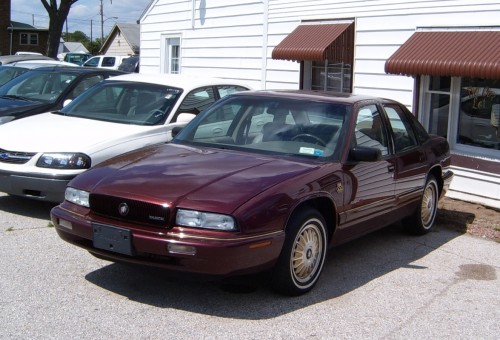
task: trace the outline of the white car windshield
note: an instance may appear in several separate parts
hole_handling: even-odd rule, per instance
[[[174,88],[161,85],[136,82],[114,81],[105,81],[97,84],[83,93],[59,112],[67,116],[106,121],[125,124],[146,125],[152,125],[163,124],[183,91],[178,88]]]
[[[315,157],[319,158],[337,156],[339,147],[337,142],[344,131],[344,123],[351,111],[350,105],[328,102],[286,99],[252,96],[253,97],[233,96],[219,102],[200,115],[194,120],[175,137],[174,143],[229,149],[236,149],[261,153]]]

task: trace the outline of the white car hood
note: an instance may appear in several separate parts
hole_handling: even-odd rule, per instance
[[[150,135],[165,134],[165,140],[167,139],[166,126],[143,126],[113,123],[101,121],[71,117],[49,113],[45,113],[9,122],[0,126],[0,149],[11,151],[34,152],[83,152],[89,155],[116,144],[123,140],[141,139]]]

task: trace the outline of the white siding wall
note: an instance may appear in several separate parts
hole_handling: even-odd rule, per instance
[[[264,36],[263,25],[264,4],[261,0],[249,1],[225,0],[196,1],[195,20],[192,22],[192,0],[158,0],[141,22],[141,72],[146,73],[161,72],[161,35],[181,35],[181,72],[187,74],[200,74],[228,78],[235,78],[243,80],[255,88],[260,88],[262,64],[262,49]],[[206,7],[200,6],[206,3]]]
[[[161,52],[161,35],[181,35],[181,57],[182,73],[196,73],[244,80],[256,88],[299,88],[299,62],[270,59],[272,51],[302,20],[327,20],[355,18],[354,92],[389,97],[400,101],[412,109],[414,81],[411,77],[387,75],[384,70],[385,61],[411,36],[417,27],[484,26],[500,25],[500,2],[495,0],[336,0],[195,0],[194,22],[192,14],[193,0],[157,0],[141,20],[141,73],[160,72]]]

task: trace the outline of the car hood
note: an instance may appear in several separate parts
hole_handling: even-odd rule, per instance
[[[292,161],[286,159],[228,150],[202,149],[172,144],[164,144],[151,147],[120,156],[86,172],[72,181],[69,185],[96,193],[139,200],[143,200],[180,207],[225,213],[229,214],[251,198],[275,185],[292,179],[318,168],[320,164]]]
[[[20,99],[0,98],[0,116],[6,116],[20,114],[33,109],[44,106],[44,103],[34,102]]]
[[[35,152],[83,152],[90,155],[100,149],[117,143],[126,138],[130,139],[152,134],[152,130],[164,128],[161,126],[143,126],[113,123],[88,119],[71,117],[50,113],[43,113],[0,125],[0,149],[12,151]]]

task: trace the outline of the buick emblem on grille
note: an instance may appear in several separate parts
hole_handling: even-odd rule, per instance
[[[120,203],[118,207],[118,210],[121,216],[125,216],[128,215],[129,211],[129,206],[125,203]]]
[[[9,154],[7,153],[1,153],[0,156],[1,159],[5,159],[9,158]]]

